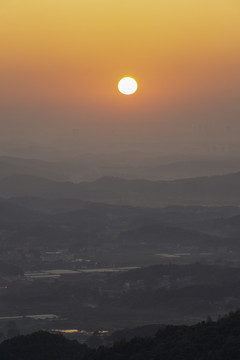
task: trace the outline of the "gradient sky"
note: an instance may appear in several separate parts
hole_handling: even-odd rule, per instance
[[[75,152],[140,149],[168,152],[180,151],[199,152],[221,148],[223,152],[237,152],[240,124],[240,2],[235,0],[83,0],[0,0],[0,138],[2,142],[16,144],[26,141],[72,148]],[[135,95],[127,97],[118,93],[117,84],[122,76],[134,76],[139,84],[139,90]]]

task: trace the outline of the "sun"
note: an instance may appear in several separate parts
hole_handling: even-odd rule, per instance
[[[135,93],[137,91],[138,85],[136,80],[130,77],[125,77],[121,79],[118,84],[118,89],[122,94],[127,95],[131,95]]]

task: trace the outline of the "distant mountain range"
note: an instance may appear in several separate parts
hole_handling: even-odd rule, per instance
[[[85,154],[73,159],[55,160],[49,159],[49,161],[31,158],[22,158],[16,157],[0,156],[0,179],[6,177],[14,175],[28,175],[46,178],[57,181],[70,181],[74,182],[87,181],[93,181],[104,176],[109,176],[118,177],[130,180],[133,179],[162,180],[171,180],[204,176],[222,175],[240,170],[239,163],[236,159],[166,159],[153,155],[149,155],[142,153],[121,153],[123,154],[101,155]]]
[[[61,167],[60,164],[33,159],[26,159],[20,158],[6,157],[2,156],[0,159],[0,179],[10,176],[22,174],[27,175],[31,175],[38,176],[54,180],[63,181],[68,179],[64,175],[64,171]]]
[[[0,180],[0,197],[26,197],[30,196],[47,198],[51,199],[58,198],[69,198],[80,199],[84,201],[102,202],[112,204],[122,204],[138,206],[161,207],[180,204],[183,205],[236,205],[240,204],[240,172],[226,175],[169,181],[128,180],[111,177],[104,177],[92,182],[83,182],[76,184],[69,182],[58,182],[38,177],[25,175],[17,175],[4,178]]]

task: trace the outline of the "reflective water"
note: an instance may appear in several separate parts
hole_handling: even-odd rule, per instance
[[[46,270],[38,272],[31,272],[25,273],[25,277],[32,278],[57,278],[63,275],[79,274],[90,273],[118,272],[131,270],[132,269],[136,269],[139,267],[118,267],[114,268],[104,268],[84,269],[74,270],[64,269]]]
[[[0,321],[3,320],[14,320],[28,318],[36,320],[56,320],[60,317],[54,314],[33,314],[35,315],[18,316],[0,317]]]

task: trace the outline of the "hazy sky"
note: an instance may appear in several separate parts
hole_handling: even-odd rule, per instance
[[[211,151],[235,152],[239,145],[240,115],[240,3],[236,0],[45,0],[0,0],[0,138],[2,142],[17,145],[21,140],[71,148],[75,152],[93,151],[141,149],[150,151],[158,149],[163,152],[186,151],[202,152]],[[134,76],[139,84],[139,91],[133,96],[120,95],[116,85],[122,76]]]

